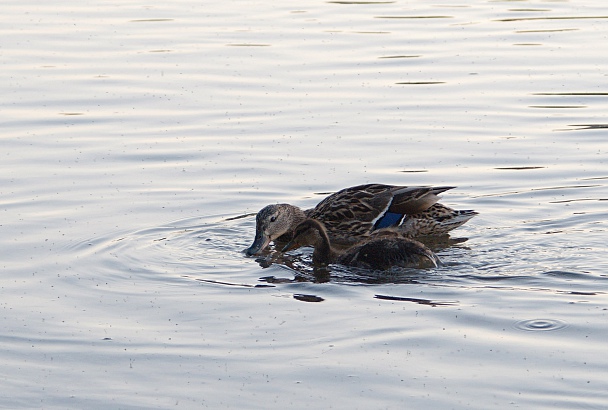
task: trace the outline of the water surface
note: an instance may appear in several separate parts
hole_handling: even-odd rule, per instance
[[[606,246],[608,203],[606,54],[601,49],[608,32],[608,16],[602,1],[482,1],[469,4],[385,1],[300,2],[296,5],[232,1],[208,5],[182,0],[160,5],[103,2],[5,3],[0,31],[2,128],[0,162],[1,323],[1,406],[9,408],[302,408],[311,406],[365,408],[603,408],[608,398]],[[337,189],[368,182],[408,185],[454,185],[441,202],[459,209],[474,209],[481,214],[452,234],[453,242],[432,245],[446,265],[434,269],[373,273],[334,267],[323,277],[311,271],[308,249],[285,258],[273,252],[251,259],[241,252],[254,240],[254,213],[269,203],[286,202],[309,208]]]

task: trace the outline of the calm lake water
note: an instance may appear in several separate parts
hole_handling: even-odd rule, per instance
[[[2,129],[0,159],[0,379],[2,408],[383,408],[473,408],[596,409],[608,407],[608,263],[606,258],[608,231],[608,15],[604,0],[428,2],[397,1],[205,2],[178,0],[161,4],[132,2],[8,1],[3,3],[0,30],[0,108]],[[306,249],[285,262],[275,254],[250,259],[241,251],[253,242],[256,212],[265,205],[282,201],[309,208],[337,189],[369,182],[405,185],[456,185],[441,202],[457,209],[476,209],[480,214],[451,235],[460,241],[433,245],[445,265],[438,268],[375,274],[335,267],[323,281],[312,274]]]

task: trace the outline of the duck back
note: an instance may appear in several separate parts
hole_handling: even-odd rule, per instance
[[[394,266],[401,267],[437,267],[439,260],[436,255],[424,245],[416,241],[404,238],[396,238],[386,237],[384,238],[377,238],[349,249],[338,258],[338,262],[345,265],[368,269],[387,270]]]

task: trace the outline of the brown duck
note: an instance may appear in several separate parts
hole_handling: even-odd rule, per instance
[[[254,255],[266,248],[270,242],[278,239],[284,242],[291,240],[295,227],[307,218],[313,218],[320,221],[324,224],[333,244],[338,245],[350,245],[358,242],[367,237],[374,231],[389,227],[397,229],[404,237],[415,237],[429,235],[443,235],[466,222],[478,213],[471,210],[455,210],[438,203],[439,194],[454,187],[397,186],[378,184],[367,184],[344,189],[327,197],[315,207],[307,210],[288,204],[279,204],[269,205],[260,210],[256,217],[256,234],[254,242],[245,252],[249,255]]]
[[[283,248],[283,252],[302,246],[314,246],[313,261],[315,265],[326,265],[334,263],[361,268],[379,270],[388,270],[394,266],[403,267],[411,267],[436,266],[441,263],[439,259],[433,252],[420,242],[405,237],[399,232],[392,229],[379,230],[367,238],[345,249],[339,249],[333,246],[323,223],[313,219],[306,219],[296,227],[293,239]]]

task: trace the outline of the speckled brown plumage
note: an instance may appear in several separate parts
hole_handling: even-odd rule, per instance
[[[306,218],[316,219],[323,223],[333,244],[346,246],[355,243],[375,231],[387,227],[397,227],[403,236],[414,237],[425,235],[441,235],[463,224],[478,213],[471,211],[456,211],[438,203],[439,194],[454,187],[413,187],[376,184],[367,184],[344,189],[327,197],[312,209],[304,210],[289,204],[268,205],[258,212],[256,219],[256,237],[251,247],[247,249],[247,254],[253,255],[267,247],[270,242],[278,239],[286,241],[292,238],[295,227]]]

